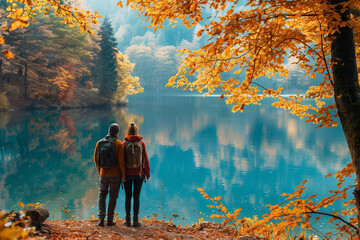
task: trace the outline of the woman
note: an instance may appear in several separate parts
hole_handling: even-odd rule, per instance
[[[125,220],[125,225],[129,227],[131,226],[131,217],[130,213],[131,207],[131,199],[132,197],[134,202],[133,207],[133,227],[139,227],[140,225],[138,217],[139,212],[140,200],[140,193],[143,182],[146,176],[146,181],[148,181],[150,177],[150,168],[147,154],[145,144],[142,140],[142,138],[139,134],[138,127],[132,122],[129,126],[127,130],[127,135],[124,142],[126,170],[126,179],[124,184],[125,188],[125,209],[126,213]]]

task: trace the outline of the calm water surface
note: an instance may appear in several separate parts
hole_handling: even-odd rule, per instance
[[[334,172],[344,167],[350,160],[345,140],[340,127],[316,130],[314,125],[308,124],[285,111],[276,109],[267,104],[245,108],[244,114],[230,112],[231,108],[215,98],[189,97],[133,97],[126,108],[53,111],[0,112],[0,209],[18,209],[17,202],[32,203],[37,202],[44,203],[51,213],[50,219],[63,219],[67,217],[61,210],[65,205],[77,219],[89,219],[92,213],[97,213],[98,178],[92,158],[96,142],[106,134],[109,124],[116,121],[121,127],[121,140],[128,123],[134,120],[140,127],[140,132],[146,144],[151,166],[151,180],[143,186],[140,211],[141,216],[159,214],[159,218],[177,213],[179,217],[174,223],[181,224],[196,222],[199,216],[207,220],[212,211],[205,206],[211,203],[202,198],[196,188],[202,188],[212,196],[223,196],[223,203],[231,210],[242,208],[242,215],[249,217],[265,213],[264,205],[279,203],[285,200],[279,195],[284,192],[293,192],[295,187],[304,179],[309,179],[307,195],[318,194],[323,195],[335,180],[323,178],[327,173]],[[116,210],[121,219],[124,215],[124,192],[121,190]]]

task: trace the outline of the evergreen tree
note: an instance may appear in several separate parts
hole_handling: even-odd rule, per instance
[[[99,67],[98,71],[100,84],[99,85],[99,90],[101,95],[108,98],[111,98],[116,90],[117,86],[117,82],[116,79],[117,75],[117,71],[116,52],[117,52],[116,45],[116,41],[110,19],[105,17],[103,24],[100,28],[100,47],[101,49],[98,58],[98,67]]]

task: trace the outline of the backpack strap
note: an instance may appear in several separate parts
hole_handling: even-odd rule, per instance
[[[144,156],[144,144],[142,140],[139,141],[141,141],[142,151],[142,168],[145,169],[145,162],[146,160]]]

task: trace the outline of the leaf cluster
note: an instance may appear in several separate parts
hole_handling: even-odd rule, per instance
[[[331,58],[331,45],[334,34],[338,32],[340,28],[348,26],[352,28],[356,37],[360,31],[358,21],[355,16],[350,14],[350,9],[358,9],[360,5],[359,1],[354,0],[342,1],[333,5],[328,1],[316,0],[306,1],[290,0],[292,1],[276,0],[265,1],[259,0],[247,0],[245,3],[237,0],[193,0],[183,1],[127,0],[126,5],[139,12],[154,30],[164,27],[168,19],[171,25],[177,22],[191,28],[198,25],[197,37],[204,36],[209,42],[198,50],[180,49],[179,54],[183,56],[177,74],[169,79],[167,86],[180,87],[204,93],[204,96],[211,95],[219,88],[222,92],[221,98],[227,96],[226,103],[233,105],[233,112],[243,111],[245,106],[252,104],[261,104],[261,100],[268,97],[276,99],[272,106],[282,108],[321,127],[337,126],[335,104],[326,104],[323,100],[334,96],[331,66],[338,60]],[[300,95],[285,97],[282,88],[272,89],[262,85],[261,81],[265,78],[279,78],[286,82],[289,73],[288,58],[295,59],[291,64],[302,71],[302,76],[297,77],[299,82],[303,81],[308,78],[313,79],[314,86],[310,87],[307,92]],[[227,78],[224,73],[232,73],[234,77]],[[210,17],[204,18],[207,12],[212,12]],[[343,12],[347,14],[347,18],[342,17]],[[315,100],[309,103],[306,99]],[[194,74],[197,79],[190,78]]]

